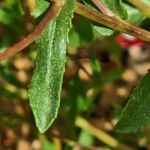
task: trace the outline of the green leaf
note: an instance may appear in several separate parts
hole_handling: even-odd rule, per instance
[[[128,11],[128,16],[129,16],[127,20],[127,22],[132,23],[130,24],[138,25],[146,18],[142,13],[142,12],[135,8],[128,5],[125,5],[125,6]]]
[[[141,80],[139,84],[135,89],[133,93],[130,98],[130,99],[123,112],[120,119],[115,128],[116,131],[123,132],[136,132],[146,126],[150,123],[150,72],[148,72]]]
[[[38,53],[37,56],[36,68],[35,69],[34,74],[31,81],[29,92],[30,104],[34,114],[37,127],[41,133],[45,132],[50,126],[53,122],[57,115],[59,104],[60,106],[60,94],[62,85],[63,75],[65,67],[66,57],[66,47],[68,39],[68,34],[71,27],[71,18],[73,17],[73,13],[75,4],[75,0],[67,0],[64,7],[61,11],[57,18],[52,21],[48,26],[44,32],[37,41],[37,45],[36,43]]]
[[[104,27],[100,27],[100,26],[93,25],[93,29],[100,34],[104,36],[111,36],[114,32],[114,30]]]
[[[128,14],[126,9],[123,4],[122,0],[112,0],[114,1],[106,0],[101,0],[107,7],[119,16],[119,17],[123,19],[127,19],[128,18]]]
[[[123,19],[127,19],[128,18],[128,14],[126,9],[123,4],[122,0],[101,0],[101,2],[105,5],[111,10],[115,13],[121,18]],[[90,3],[91,6],[95,6],[91,3],[91,0],[84,0],[82,1],[89,5]]]
[[[35,18],[39,17],[42,13],[48,9],[50,3],[44,0],[36,0],[36,5],[35,9],[32,13],[32,14]]]
[[[118,0],[113,1],[103,0],[102,1],[104,4],[105,5],[111,10],[114,12],[123,19],[127,19],[128,16],[127,11],[123,4],[121,0],[119,0],[119,3]],[[115,31],[111,29],[102,25],[97,25],[93,24],[93,29],[98,33],[103,36],[111,36],[114,32]],[[83,0],[84,3],[90,7],[93,6],[91,7],[97,8],[93,5],[95,4],[92,4],[90,0]]]

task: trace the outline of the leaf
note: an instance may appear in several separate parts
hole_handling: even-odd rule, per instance
[[[68,39],[68,34],[71,27],[71,18],[73,17],[73,13],[75,4],[75,0],[67,0],[64,7],[61,11],[57,18],[52,21],[41,36],[39,38],[36,45],[37,47],[38,55],[37,53],[37,58],[36,67],[31,82],[29,92],[30,104],[35,117],[36,124],[40,132],[43,133],[48,129],[53,122],[57,115],[59,104],[60,106],[60,95],[62,84],[63,75],[65,67],[66,57],[66,46]]]
[[[127,20],[127,22],[132,23],[130,24],[138,25],[146,18],[142,13],[142,12],[135,8],[128,5],[125,5],[125,6],[128,11],[128,16],[129,16]]]
[[[107,7],[115,13],[121,18],[123,19],[127,19],[128,18],[128,14],[126,9],[123,4],[122,0],[112,0],[114,1],[108,0],[101,0]]]
[[[123,19],[127,19],[128,18],[128,14],[126,9],[123,4],[122,0],[101,0],[101,2],[105,5],[111,10],[115,13],[121,18]],[[84,2],[89,5],[94,6],[91,2],[91,0],[81,0]]]
[[[141,80],[139,84],[135,89],[132,94],[128,103],[123,111],[118,123],[117,124],[115,128],[116,131],[123,132],[136,132],[146,126],[150,123],[150,72],[148,72]]]
[[[94,31],[103,36],[111,36],[114,32],[115,31],[111,29],[102,25],[97,24],[96,26],[95,23],[92,23],[92,26],[93,30],[96,30]],[[83,0],[83,1],[87,6],[96,8],[94,4],[91,4],[93,3],[89,0]],[[105,3],[104,1],[103,3]]]
[[[94,25],[93,26],[94,31],[95,30],[100,34],[104,36],[111,36],[114,32],[115,31],[106,27],[102,27]]]
[[[36,5],[35,9],[32,13],[32,14],[35,18],[39,17],[42,13],[48,9],[50,3],[44,0],[36,0]]]

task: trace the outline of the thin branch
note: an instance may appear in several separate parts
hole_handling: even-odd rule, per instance
[[[62,4],[61,0],[54,0],[53,2],[52,0],[52,4],[51,8],[46,15],[41,21],[30,34],[20,41],[16,43],[12,46],[4,51],[5,52],[0,53],[0,60],[2,60],[15,55],[17,53],[24,49],[26,47],[34,41],[35,41],[35,40],[41,33],[52,19],[56,16],[62,7],[63,3]]]
[[[75,123],[77,127],[81,128],[81,129],[86,131],[95,137],[99,140],[106,144],[115,149],[122,150],[134,150],[128,146],[123,144],[118,141],[113,137],[108,134],[100,129],[97,128],[93,126],[87,121],[83,118],[81,117],[77,117],[77,118]]]
[[[65,138],[65,137],[55,133],[52,131],[51,136],[53,140],[54,138],[57,139],[62,142],[62,145],[64,143],[74,148],[77,146],[78,146],[80,150],[81,149],[86,150],[84,149],[89,150],[102,150],[98,147],[92,146],[91,145],[81,144],[80,142],[74,141],[70,139]],[[41,142],[45,142],[43,141],[48,140],[45,136],[46,135],[39,135],[39,138]]]
[[[112,11],[105,6],[100,0],[91,0],[97,7],[101,12],[111,17],[114,17],[115,15]]]
[[[126,33],[139,39],[141,39],[145,41],[150,42],[150,32],[130,24],[118,18],[108,16],[108,15],[102,13],[97,11],[82,4],[77,2],[76,4],[76,8],[75,12],[78,14],[88,18],[89,19],[93,21],[104,25],[111,28],[119,31],[122,32]]]
[[[123,20],[108,15],[97,11],[82,4],[77,2],[75,12],[96,22],[104,25],[113,29],[126,33],[135,37],[139,39],[141,39],[145,41],[150,42],[150,32],[147,31],[143,29],[136,27],[135,26],[123,21]],[[63,0],[53,0],[52,6],[51,8],[46,15],[42,20],[35,28],[30,34],[20,41],[16,43],[12,46],[4,51],[5,52],[0,53],[0,60],[2,60],[15,55],[15,54],[19,52],[29,45],[30,44],[38,37],[48,24],[58,13],[62,7],[64,2]]]
[[[140,10],[145,14],[149,16],[150,16],[150,6],[146,5],[145,3],[140,0],[128,0],[128,1]]]

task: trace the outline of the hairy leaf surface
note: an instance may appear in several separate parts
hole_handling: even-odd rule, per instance
[[[123,19],[127,19],[128,16],[127,11],[123,4],[122,0],[111,0],[113,1],[109,0],[98,0],[100,1],[107,7],[111,10],[121,18]],[[91,0],[83,0],[83,2],[92,6],[95,7],[95,5],[91,3]]]
[[[36,67],[31,82],[29,92],[30,104],[34,114],[36,122],[36,124],[38,128],[41,133],[45,132],[50,126],[56,117],[57,116],[58,108],[60,104],[60,95],[62,84],[63,75],[65,67],[66,57],[66,46],[68,38],[69,29],[71,28],[71,17],[72,19],[75,4],[75,0],[67,0],[64,7],[56,18],[51,22],[43,33],[39,38],[37,41],[36,45],[38,53],[37,56]]]
[[[141,80],[139,84],[135,89],[133,93],[130,98],[130,99],[123,112],[119,121],[116,126],[116,130],[120,132],[136,132],[144,127],[150,123],[150,72],[148,72]]]

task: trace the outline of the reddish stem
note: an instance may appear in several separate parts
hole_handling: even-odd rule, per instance
[[[41,21],[30,34],[25,37],[25,38],[11,46],[11,47],[5,50],[4,52],[0,53],[0,60],[2,60],[15,55],[17,53],[24,49],[26,47],[34,41],[35,41],[35,40],[41,33],[52,19],[57,15],[59,11],[62,6],[62,3],[58,0],[54,0],[52,4],[52,7],[51,8],[46,15]]]
[[[111,17],[114,17],[115,15],[112,11],[107,8],[100,0],[91,0],[97,7],[101,12]]]

